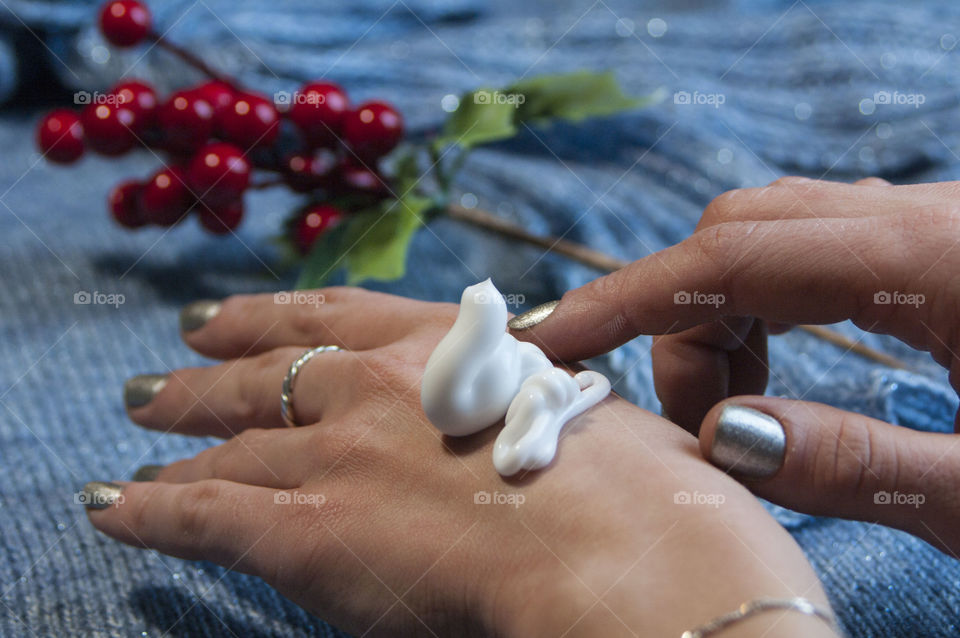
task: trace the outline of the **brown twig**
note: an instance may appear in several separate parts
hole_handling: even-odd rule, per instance
[[[200,58],[188,50],[172,42],[159,33],[151,32],[147,36],[153,43],[178,57],[187,64],[195,68],[214,80],[222,82],[226,84],[235,90],[239,90],[240,88],[236,81],[232,78],[214,69],[208,65]]]
[[[626,266],[629,262],[614,257],[572,241],[559,238],[532,234],[519,225],[480,209],[469,209],[452,203],[447,209],[447,213],[450,217],[473,225],[562,255],[599,270],[610,272]],[[906,363],[892,356],[864,345],[826,327],[818,325],[799,325],[797,327],[823,340],[886,366],[901,369],[910,369]]]

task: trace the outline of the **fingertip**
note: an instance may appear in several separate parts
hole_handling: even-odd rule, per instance
[[[223,336],[229,333],[228,327],[230,323],[229,316],[236,313],[236,302],[233,297],[223,300],[201,300],[190,303],[182,309],[179,317],[180,335],[183,342],[190,348],[201,355],[214,358],[227,358],[230,354],[229,349],[222,344]]]
[[[96,529],[114,538],[118,538],[115,528],[117,524],[119,509],[125,505],[131,496],[129,488],[130,482],[116,480],[112,481],[93,481],[86,484],[79,493],[81,495],[80,502],[84,507],[89,520]]]
[[[707,413],[702,420],[698,436],[699,446],[704,459],[710,460],[710,450],[712,446],[717,423],[720,414],[728,401],[722,401],[711,408]]]
[[[213,319],[220,313],[223,303],[219,300],[199,300],[191,303],[186,306],[181,310],[179,318],[181,332],[185,338],[192,334],[201,330]]]
[[[523,333],[535,327],[551,316],[559,304],[561,300],[555,300],[538,305],[523,313],[512,318],[508,322],[508,327],[517,337],[517,333]]]
[[[744,479],[769,479],[778,473],[786,462],[787,440],[786,430],[780,420],[764,407],[766,397],[743,395],[722,401],[711,408],[703,419],[699,440],[702,456],[713,464]]]

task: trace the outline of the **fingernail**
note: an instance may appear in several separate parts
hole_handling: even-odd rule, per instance
[[[152,374],[146,374],[133,377],[127,380],[124,386],[124,402],[127,408],[132,408],[141,407],[151,402],[156,395],[163,389],[166,384],[168,379],[168,375]]]
[[[137,470],[131,479],[136,482],[145,482],[154,481],[159,473],[164,467],[163,465],[144,465]]]
[[[78,496],[77,501],[88,509],[105,509],[118,502],[122,502],[122,486],[109,482],[103,482],[95,481],[86,484]]]
[[[183,332],[190,332],[201,328],[220,311],[222,305],[220,301],[212,300],[200,300],[191,303],[184,307],[180,314],[180,327]]]
[[[552,314],[559,303],[559,300],[554,300],[537,306],[509,320],[508,327],[512,330],[525,330],[536,326]]]
[[[736,405],[726,405],[719,416],[710,452],[710,459],[717,466],[748,478],[767,478],[778,472],[783,463],[785,454],[786,440],[784,429],[780,422],[768,415],[754,409]]]

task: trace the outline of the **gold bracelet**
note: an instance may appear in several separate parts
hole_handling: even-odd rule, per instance
[[[706,638],[732,625],[762,612],[776,610],[794,611],[807,615],[816,617],[828,624],[833,631],[840,635],[840,632],[833,614],[804,598],[798,597],[783,599],[758,599],[741,604],[737,610],[718,617],[694,629],[685,631],[680,638]]]

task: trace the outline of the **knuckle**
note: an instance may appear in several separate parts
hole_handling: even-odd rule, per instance
[[[202,453],[206,458],[203,465],[205,466],[207,471],[206,476],[221,479],[228,479],[233,476],[237,466],[236,455],[229,452],[232,446],[229,442],[220,446],[213,448]]]
[[[816,181],[802,176],[783,176],[774,181],[769,184],[770,187],[779,187],[810,183]]]
[[[757,222],[745,222],[731,221],[718,224],[697,232],[690,238],[694,240],[695,254],[710,261],[712,266],[720,272],[727,272],[730,266],[736,263],[743,246],[744,239],[750,236],[756,230]]]
[[[844,493],[856,501],[873,502],[865,499],[880,490],[896,484],[899,468],[896,450],[877,444],[874,431],[864,420],[862,416],[851,413],[843,413],[834,428],[823,428],[816,446],[812,471],[815,494],[831,494]]]
[[[731,218],[739,203],[744,198],[744,191],[740,189],[724,192],[713,199],[706,207],[702,216],[700,224],[703,227],[715,225]]]
[[[889,186],[892,184],[890,182],[882,178],[873,176],[854,181],[854,185],[865,186]]]
[[[265,415],[272,414],[272,409],[284,375],[287,369],[301,352],[297,349],[278,348],[250,358],[248,366],[235,368],[236,378],[236,391],[230,406],[232,418],[241,424],[258,421]]]
[[[364,380],[359,386],[370,398],[394,401],[413,387],[417,379],[414,362],[417,355],[408,346],[396,345],[362,353],[354,359],[352,372]]]
[[[313,434],[310,443],[316,458],[320,459],[323,474],[331,481],[338,477],[344,477],[353,484],[370,482],[372,485],[389,460],[390,456],[377,423],[371,418],[369,422],[353,421],[340,423],[334,426],[320,428]]]
[[[252,428],[243,431],[224,443],[204,451],[197,457],[200,462],[201,467],[205,468],[208,476],[232,480],[238,476],[245,465],[258,462],[258,450],[262,449],[266,440],[270,435],[269,430]]]
[[[240,433],[226,445],[232,444],[228,451],[232,453],[238,450],[251,450],[255,451],[262,448],[276,434],[275,430],[263,428],[248,428]]]
[[[290,304],[289,314],[285,319],[285,321],[296,336],[305,343],[310,343],[317,334],[318,330],[318,326],[322,326],[319,307],[313,304],[305,303]]]
[[[131,529],[140,537],[145,536],[144,531],[150,529],[150,514],[151,510],[150,505],[152,498],[159,488],[159,483],[143,488],[147,490],[140,498],[126,501],[123,505],[122,509],[128,518]]]
[[[318,428],[311,438],[311,446],[320,457],[335,462],[351,454],[356,454],[362,450],[363,441],[369,434],[369,428],[361,428],[349,423],[342,423],[329,427]]]
[[[199,541],[205,538],[210,528],[210,513],[215,511],[213,507],[221,496],[221,486],[219,482],[208,480],[186,485],[182,491],[174,519],[174,526],[178,533],[190,539]]]

